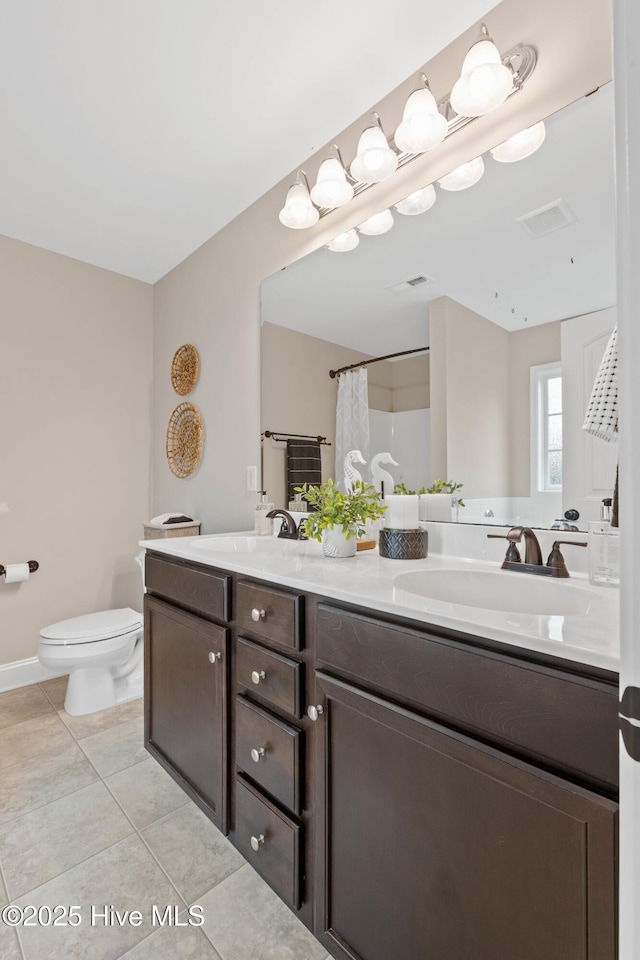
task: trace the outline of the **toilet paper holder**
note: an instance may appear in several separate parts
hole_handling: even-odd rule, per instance
[[[39,568],[39,562],[32,560],[28,562],[29,572],[32,573],[36,572]],[[4,576],[6,571],[5,566],[0,563],[0,576]]]

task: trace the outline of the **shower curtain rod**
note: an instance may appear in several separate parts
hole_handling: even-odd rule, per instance
[[[336,370],[330,370],[329,375],[332,379],[344,372],[384,360],[392,359],[397,357],[404,356],[416,353],[426,352],[430,351],[428,346],[412,349],[374,358],[340,368]]]

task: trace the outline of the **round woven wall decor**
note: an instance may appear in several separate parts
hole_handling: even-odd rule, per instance
[[[182,396],[189,394],[197,382],[199,370],[199,355],[197,349],[191,344],[185,344],[178,348],[174,355],[171,368],[171,379],[173,387],[176,393]]]
[[[203,443],[203,428],[199,410],[191,403],[185,401],[178,405],[172,413],[168,424],[166,438],[166,458],[171,471],[177,478],[188,478],[196,468],[201,458]]]

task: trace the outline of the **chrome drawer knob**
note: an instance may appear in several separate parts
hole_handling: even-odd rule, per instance
[[[259,852],[261,845],[265,843],[265,838],[263,834],[261,834],[257,837],[252,835],[250,841],[252,849],[256,852]]]
[[[256,763],[259,763],[261,759],[265,756],[265,749],[262,747],[256,748],[251,749],[250,753],[252,761]]]
[[[221,659],[222,655],[220,652],[216,652],[212,651],[208,653],[209,661],[213,664],[214,664],[219,660]]]
[[[323,705],[310,705],[307,710],[307,714],[310,719],[315,722],[318,719],[319,715],[323,714],[324,710]]]
[[[254,622],[258,622],[261,620],[266,618],[266,611],[263,609],[253,608],[251,611],[251,617]]]
[[[254,670],[251,674],[251,679],[254,684],[258,685],[261,681],[266,679],[266,675],[265,671],[260,671]]]

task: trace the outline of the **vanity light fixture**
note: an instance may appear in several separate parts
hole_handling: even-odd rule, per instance
[[[304,183],[300,178],[290,187],[287,193],[285,204],[279,214],[279,219],[282,224],[293,229],[303,229],[314,225],[319,220],[319,212],[313,205],[310,197],[307,178],[303,170],[297,175],[304,178]]]
[[[348,252],[356,248],[359,243],[359,237],[356,229],[351,229],[335,237],[330,243],[326,245],[327,249],[333,252]]]
[[[406,215],[418,215],[427,211],[435,204],[437,195],[434,186],[431,184],[414,192],[395,205],[395,209],[401,214]]]
[[[466,117],[481,117],[501,105],[507,98],[513,89],[514,81],[512,70],[504,64],[498,50],[488,33],[486,25],[482,23],[480,36],[470,49],[464,60],[460,77],[452,88],[450,100],[453,110],[459,115]]]
[[[348,182],[346,172],[342,163],[338,147],[334,145],[337,157],[331,157],[323,161],[319,169],[316,183],[309,193],[312,201],[318,208],[333,209],[343,206],[353,198],[354,192],[352,184]]]
[[[395,132],[394,139],[397,148],[403,152],[414,154],[420,154],[432,149],[444,140],[447,133],[447,119],[438,111],[438,106],[430,89],[425,75],[421,74],[422,88],[416,90],[409,96],[404,109],[402,121]]]
[[[357,227],[361,234],[369,236],[377,236],[385,233],[393,227],[393,216],[390,209],[386,209],[369,218]]]
[[[490,151],[493,158],[497,161],[503,163],[517,162],[530,156],[539,149],[545,139],[546,133],[544,121],[541,121],[519,132]]]
[[[472,186],[480,180],[484,172],[484,162],[482,156],[480,156],[456,168],[437,182],[442,188],[448,191],[460,191],[468,188]]]
[[[357,181],[367,184],[380,182],[393,174],[398,166],[398,156],[390,147],[380,124],[378,113],[372,113],[376,123],[368,127],[364,130],[359,139],[356,157],[351,164],[350,171],[352,177]]]

